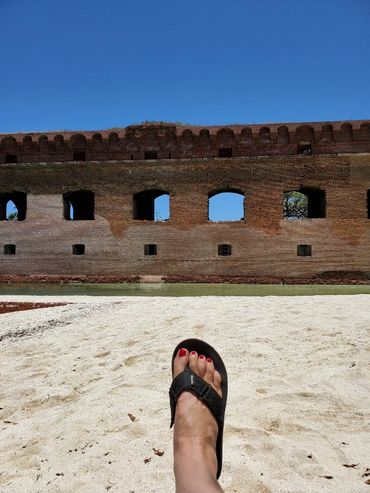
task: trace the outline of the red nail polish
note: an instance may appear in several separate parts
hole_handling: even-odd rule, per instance
[[[191,355],[195,355],[197,353],[195,351],[191,351]]]
[[[202,360],[206,357],[204,355],[200,355],[199,358],[199,359],[203,359]]]
[[[178,356],[179,354],[179,357],[183,357],[185,356],[187,352],[186,349],[182,348],[179,350]]]
[[[211,358],[207,358],[207,362],[210,363],[212,363],[212,359]]]

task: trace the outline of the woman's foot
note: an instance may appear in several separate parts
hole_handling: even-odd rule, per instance
[[[217,469],[216,442],[218,433],[218,426],[216,420],[206,405],[201,402],[195,395],[188,391],[184,391],[177,401],[174,425],[174,465],[176,481],[176,493],[210,493],[223,491],[216,479]],[[216,392],[221,396],[221,376],[215,369],[212,360],[187,349],[181,348],[175,358],[173,364],[174,378],[188,366],[197,374],[213,387]]]

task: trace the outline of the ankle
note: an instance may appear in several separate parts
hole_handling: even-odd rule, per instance
[[[214,445],[206,440],[195,438],[180,437],[174,441],[174,469],[176,481],[176,493],[218,493],[223,491],[216,479],[217,469],[217,457]]]
[[[210,477],[215,477],[217,470],[217,456],[214,442],[206,438],[194,437],[176,437],[174,440],[174,449],[175,463],[178,459],[182,464],[186,463],[192,471],[199,469],[204,471],[208,471]]]
[[[174,444],[174,450],[177,452],[186,451],[190,450],[194,453],[203,455],[206,454],[216,454],[215,443],[214,438],[210,436],[192,436],[180,435],[175,433],[173,442]]]

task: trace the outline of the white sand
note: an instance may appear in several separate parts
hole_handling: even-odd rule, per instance
[[[0,335],[7,335],[1,342],[0,421],[0,493],[64,492],[69,493],[141,492],[174,492],[172,468],[172,432],[169,428],[168,388],[170,383],[170,360],[174,346],[182,339],[193,336],[205,339],[216,347],[223,357],[229,373],[229,395],[224,442],[224,461],[221,482],[226,492],[280,492],[303,493],[336,492],[355,493],[370,492],[369,476],[362,477],[366,468],[370,468],[370,382],[369,361],[370,295],[351,296],[282,297],[116,298],[73,297],[73,305],[0,315]],[[59,297],[32,297],[33,301],[57,301]],[[31,297],[2,296],[1,300],[27,300]],[[153,447],[165,451],[161,457],[154,454]],[[137,417],[136,423],[129,420],[128,412]],[[26,334],[16,337],[19,329],[26,329]],[[359,464],[352,469],[342,464]]]

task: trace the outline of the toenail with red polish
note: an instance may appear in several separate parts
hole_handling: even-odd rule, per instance
[[[179,350],[178,356],[179,354],[179,357],[184,357],[186,355],[187,351],[186,349],[182,348]]]
[[[195,351],[191,351],[191,355],[195,355],[197,353]]]
[[[212,363],[212,359],[211,358],[207,358],[207,362],[210,363]]]
[[[204,355],[200,355],[199,358],[203,360],[205,357]]]

